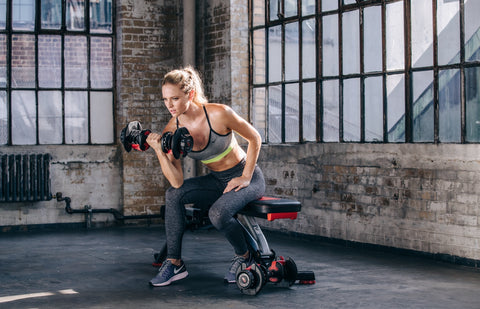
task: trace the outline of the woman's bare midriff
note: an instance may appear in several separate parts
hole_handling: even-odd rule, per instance
[[[227,170],[237,165],[241,160],[245,158],[246,155],[242,148],[237,144],[236,144],[230,153],[229,153],[223,158],[219,161],[208,164],[206,164],[207,168],[213,171],[218,172]]]

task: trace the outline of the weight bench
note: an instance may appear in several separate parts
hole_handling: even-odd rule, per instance
[[[256,295],[266,283],[270,282],[280,286],[287,287],[291,286],[297,282],[300,284],[315,284],[315,276],[313,272],[309,271],[298,271],[295,262],[289,257],[276,256],[275,252],[271,250],[265,237],[259,225],[256,221],[256,218],[265,219],[271,221],[279,219],[296,219],[299,211],[301,211],[301,202],[291,199],[268,197],[262,197],[262,198],[251,202],[242,210],[237,214],[236,218],[243,227],[249,250],[253,256],[255,263],[251,265],[243,265],[238,269],[236,283],[242,293],[249,295]],[[194,230],[211,226],[208,217],[208,210],[203,210],[194,207],[186,207],[187,228]],[[154,254],[154,266],[161,266],[166,257],[166,243],[160,252]]]

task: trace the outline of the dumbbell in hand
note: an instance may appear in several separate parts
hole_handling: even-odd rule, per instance
[[[165,132],[162,136],[161,141],[162,151],[166,153],[172,152],[175,158],[179,159],[181,155],[184,157],[193,149],[193,139],[189,133],[188,128],[182,127],[173,132]],[[130,152],[132,148],[136,150],[143,151],[148,150],[149,144],[145,141],[151,132],[150,130],[143,130],[139,121],[132,121],[123,129],[122,129],[120,138],[124,147],[127,152]]]
[[[193,139],[189,133],[188,129],[184,127],[180,127],[174,132],[166,132],[162,135],[161,142],[162,151],[166,153],[171,151],[176,159],[180,158],[181,154],[184,158],[192,150],[193,146]]]

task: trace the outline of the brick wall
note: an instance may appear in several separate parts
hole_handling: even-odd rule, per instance
[[[202,24],[201,35],[198,40],[197,51],[198,49],[197,63],[198,67],[202,74],[205,86],[205,93],[210,102],[216,102],[231,105],[231,84],[230,75],[231,71],[230,24],[230,4],[228,1],[214,0],[209,0],[204,2],[203,6],[199,7],[199,18],[198,23]]]
[[[178,1],[122,1],[117,14],[118,33],[117,38],[118,53],[117,57],[118,103],[117,132],[129,121],[138,120],[154,131],[161,131],[170,117],[160,100],[161,96],[160,80],[168,70],[182,66],[182,42],[183,13],[182,3]],[[213,0],[196,3],[197,16],[196,27],[196,45],[191,47],[196,49],[196,65],[204,81],[206,96],[210,101],[231,105],[230,58],[230,3],[222,1]],[[164,204],[164,192],[169,186],[152,151],[144,153],[132,152],[123,155],[124,210],[125,214],[158,213],[160,206]],[[245,70],[245,60],[242,64],[244,77],[248,78],[248,64]],[[241,84],[248,89],[248,79]],[[198,174],[206,171],[200,168]]]
[[[161,92],[160,83],[164,74],[181,63],[181,17],[179,13],[182,9],[178,1],[128,0],[123,0],[117,10],[117,97],[117,133],[130,121],[137,120],[141,122],[143,126],[157,132],[161,131],[170,117],[161,100]],[[140,214],[159,213],[160,205],[164,204],[164,194],[167,184],[153,151],[150,150],[144,153],[133,151],[129,153],[123,152],[123,183],[124,211],[125,215],[134,214]]]
[[[386,145],[358,144],[307,144],[291,146],[263,146],[259,164],[263,168],[267,181],[268,194],[298,198],[304,206],[297,221],[279,221],[266,224],[271,228],[361,243],[418,251],[441,256],[448,259],[460,257],[478,261],[480,257],[478,242],[480,233],[479,214],[480,167],[478,161],[479,145],[426,145],[422,144]]]

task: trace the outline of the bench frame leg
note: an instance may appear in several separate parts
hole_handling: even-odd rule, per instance
[[[275,253],[271,250],[265,237],[259,225],[254,217],[237,214],[237,221],[241,224],[244,229],[245,234],[246,238],[251,250],[253,250],[251,253],[255,255],[255,259],[272,259],[275,257]]]

